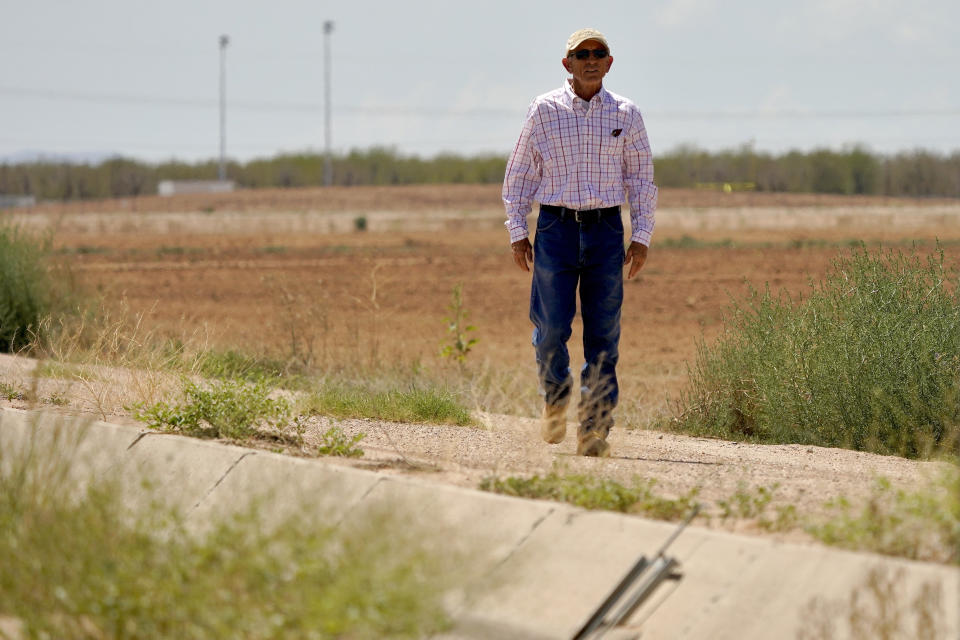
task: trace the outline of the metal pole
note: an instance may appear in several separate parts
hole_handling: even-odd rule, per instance
[[[218,173],[218,179],[223,182],[226,178],[226,95],[226,73],[225,64],[226,48],[229,43],[229,37],[226,35],[221,35],[219,39],[220,51],[220,155]]]
[[[332,183],[331,133],[331,80],[330,82],[331,71],[330,35],[333,31],[334,25],[333,21],[328,20],[323,23],[324,43],[324,91],[325,141],[324,185],[329,187]]]

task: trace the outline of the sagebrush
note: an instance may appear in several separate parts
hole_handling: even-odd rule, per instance
[[[680,431],[773,443],[801,443],[918,457],[941,451],[960,453],[960,297],[956,272],[949,269],[939,248],[930,255],[879,250],[871,252],[862,246],[835,260],[822,282],[811,282],[808,296],[795,300],[787,293],[753,289],[746,299],[735,303],[715,344],[701,343],[673,424]]]

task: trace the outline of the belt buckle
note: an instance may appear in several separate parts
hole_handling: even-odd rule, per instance
[[[581,214],[582,212],[578,210],[574,211],[574,218],[577,223],[582,223],[584,222],[583,218]]]

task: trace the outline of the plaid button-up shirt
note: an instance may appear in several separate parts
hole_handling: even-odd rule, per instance
[[[657,188],[653,183],[652,155],[640,111],[634,102],[602,89],[588,102],[575,95],[568,80],[561,88],[536,98],[529,108],[520,137],[507,165],[502,194],[507,216],[506,226],[512,243],[529,236],[526,217],[531,211],[533,201],[581,210],[621,205],[628,194],[632,229],[631,240],[649,245],[654,226],[654,216],[657,200]]]

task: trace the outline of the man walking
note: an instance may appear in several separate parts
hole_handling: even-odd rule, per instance
[[[585,365],[582,370],[577,454],[588,456],[609,456],[608,432],[613,425],[612,412],[618,401],[619,389],[616,375],[623,289],[623,265],[630,264],[627,277],[632,279],[644,264],[653,229],[657,197],[651,153],[640,110],[631,101],[604,89],[602,81],[614,62],[605,35],[593,29],[582,29],[569,36],[562,65],[571,76],[561,88],[537,97],[530,106],[518,141],[507,166],[502,193],[515,263],[526,272],[533,261],[530,314],[541,389],[545,399],[541,435],[547,443],[561,443],[566,435],[566,411],[572,387],[567,346],[576,309],[576,297],[579,284]],[[624,231],[619,207],[629,197],[631,224],[630,246],[624,251]],[[540,206],[534,245],[530,244],[526,218],[535,200]]]

